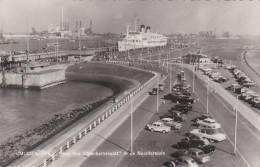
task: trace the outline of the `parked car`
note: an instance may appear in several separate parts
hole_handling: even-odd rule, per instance
[[[177,119],[177,118],[181,120],[182,121],[183,121],[187,120],[187,116],[180,111],[172,110],[170,110],[169,113],[173,115],[173,117]]]
[[[237,90],[235,89],[240,89],[242,87],[238,84],[236,83],[231,85],[226,89],[229,89],[235,92]]]
[[[214,142],[220,142],[226,140],[226,135],[218,132],[216,130],[208,129],[194,129],[189,132],[192,134],[198,136],[207,138],[209,141]]]
[[[192,139],[186,138],[184,139],[183,139],[179,142],[177,142],[176,147],[182,149],[186,149],[191,148],[189,147],[199,148],[203,146],[209,145],[209,141],[206,139],[200,138],[202,139]]]
[[[195,122],[199,125],[204,126],[208,128],[215,129],[217,129],[221,127],[221,125],[215,121],[216,120],[209,118],[207,118],[203,120],[198,120]]]
[[[242,83],[243,86],[246,87],[251,87],[255,85],[255,83],[253,81],[249,80],[244,80]]]
[[[192,110],[192,106],[189,104],[179,104],[175,105],[172,109],[177,110],[186,110],[191,111]]]
[[[165,124],[164,125],[171,127],[172,127],[172,128],[177,130],[181,128],[182,124],[174,121],[174,119],[170,118],[163,118],[159,121],[161,121]]]
[[[161,115],[160,119],[166,118],[170,118],[174,119],[174,121],[178,122],[182,122],[186,120],[188,118],[186,116],[182,114],[178,116],[176,113],[172,112],[173,113],[165,113],[162,117]]]
[[[154,123],[150,125],[151,124],[147,124],[148,131],[149,130],[153,132],[154,131],[165,133],[166,133],[171,131],[171,127],[165,125],[161,122],[154,122]]]
[[[210,161],[210,156],[204,153],[201,149],[195,148],[189,148],[189,149],[182,151],[176,151],[174,154],[176,157],[183,156],[185,155],[190,157],[194,159],[196,162],[201,163],[205,163]]]
[[[207,118],[212,118],[210,114],[203,114],[193,119],[193,121],[197,122],[195,121],[199,120],[203,120]]]
[[[188,156],[182,156],[180,157],[175,159],[169,162],[168,165],[170,167],[199,167],[199,166],[195,161],[194,159]]]
[[[260,97],[256,97],[252,99],[250,103],[251,104],[254,106],[258,103],[260,103]]]
[[[173,96],[172,100],[171,98],[172,102],[179,103],[187,103],[190,104],[188,103],[192,104],[196,102],[196,100],[195,99],[188,96],[182,95],[178,95],[180,96]]]

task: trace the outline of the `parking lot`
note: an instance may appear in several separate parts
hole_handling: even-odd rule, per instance
[[[236,84],[237,82],[237,80],[232,73],[232,72],[227,69],[223,67],[218,67],[220,68],[214,68],[212,72],[216,73],[214,72],[222,73],[220,74],[228,79],[226,82],[223,82],[219,83],[223,88],[227,88],[233,84]],[[260,112],[259,108],[257,108],[253,106],[247,102],[243,100],[239,100],[242,102],[253,110],[257,113],[260,114]],[[249,89],[257,93],[258,94],[259,94],[258,87],[258,85],[256,85],[249,88]],[[236,96],[240,95],[240,94],[233,92],[235,91],[229,90],[230,93],[236,97]],[[198,71],[198,72],[203,74],[203,71],[199,70],[201,71]],[[210,78],[211,80],[213,79],[211,78]]]
[[[205,101],[205,97],[199,97],[193,94],[192,97],[196,99],[201,99],[194,104],[192,104],[193,109],[187,115],[187,120],[183,122],[180,130],[172,130],[168,133],[164,134],[160,132],[152,132],[144,128],[141,132],[137,138],[134,143],[134,150],[135,156],[131,155],[125,156],[121,161],[118,166],[164,166],[166,161],[167,162],[175,158],[172,155],[174,152],[180,150],[172,146],[187,136],[185,135],[191,130],[197,128],[191,120],[198,116],[206,113]],[[210,167],[214,166],[218,167],[233,166],[240,167],[247,166],[245,162],[241,159],[240,155],[234,156],[233,151],[233,147],[229,140],[224,141],[219,143],[210,143],[216,147],[216,151],[210,156],[210,161],[204,164],[199,165],[201,166]],[[166,101],[160,105],[160,110],[159,114],[154,114],[148,123],[151,124],[156,121],[159,120],[161,115],[168,112],[175,104],[168,100],[164,100]],[[168,90],[163,90],[165,91],[160,93],[166,95],[168,92]],[[150,154],[157,154],[159,155],[149,155]],[[219,132],[224,133],[220,129]],[[143,155],[147,153],[148,155]]]

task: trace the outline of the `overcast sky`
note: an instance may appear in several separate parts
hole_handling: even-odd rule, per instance
[[[138,24],[143,24],[151,26],[152,31],[157,31],[163,33],[196,33],[200,31],[212,30],[216,29],[218,33],[229,30],[231,34],[241,34],[260,35],[260,1],[255,0],[253,2],[245,0],[241,1],[207,0],[194,1],[190,0],[178,0],[115,0],[30,0],[0,0],[0,29],[3,25],[3,32],[27,32],[27,23],[30,31],[32,27],[39,31],[48,30],[48,27],[59,26],[61,18],[61,3],[63,4],[64,10],[64,20],[70,22],[70,29],[75,29],[76,20],[82,20],[83,27],[89,27],[89,21],[93,20],[93,31],[97,33],[110,32],[125,33],[125,24],[129,23],[134,24],[134,17],[140,20]]]

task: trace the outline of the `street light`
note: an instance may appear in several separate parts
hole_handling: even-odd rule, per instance
[[[206,108],[207,106],[206,110],[207,108],[207,115],[209,112],[208,108],[208,104],[209,98],[208,100],[209,94],[209,77],[207,80],[207,103]]]
[[[158,75],[157,86],[157,108],[156,112],[158,115],[159,111],[159,77]]]
[[[237,113],[238,103],[238,97],[240,96],[237,96],[236,99],[236,109],[235,107],[236,115],[235,113],[236,117],[235,120],[236,118],[235,123],[235,138],[234,151],[234,155],[236,155],[237,148],[236,143],[237,145],[237,121],[238,117]]]
[[[130,92],[126,91],[125,90],[124,94],[129,94],[130,96],[131,109],[130,113],[131,111],[130,115],[131,119],[131,128],[130,126],[131,130],[131,138],[130,136],[131,140],[130,138],[131,142],[130,147],[131,153],[133,153],[133,104],[132,100],[133,96]]]

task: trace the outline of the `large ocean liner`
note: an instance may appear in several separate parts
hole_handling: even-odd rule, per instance
[[[146,27],[143,25],[140,26],[140,31],[137,31],[137,26],[135,26],[135,30],[133,31],[129,31],[129,25],[127,25],[127,32],[124,39],[123,40],[118,42],[118,48],[119,52],[123,52],[124,51],[137,49],[142,48],[156,47],[165,46],[167,43],[167,37],[164,36],[164,35],[157,33],[152,33],[150,30],[152,29],[148,26]]]

